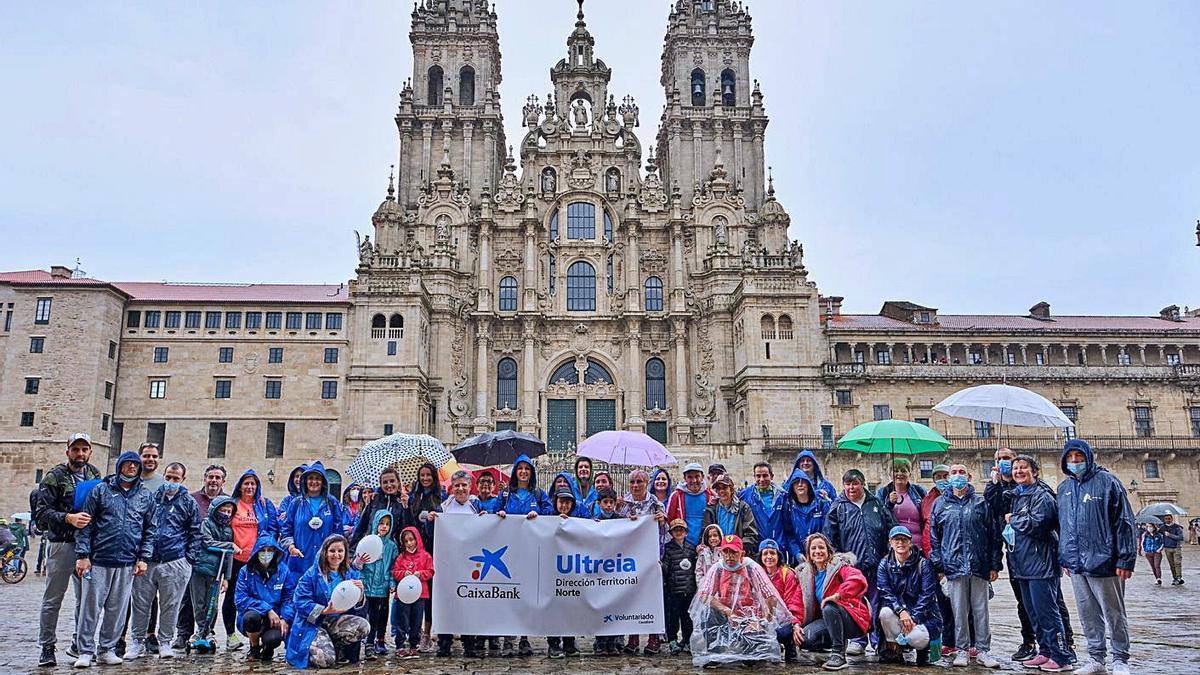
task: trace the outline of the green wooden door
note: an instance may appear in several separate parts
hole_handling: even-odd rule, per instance
[[[561,452],[577,444],[576,399],[548,399],[547,404],[547,451],[552,452]]]
[[[586,403],[586,427],[587,437],[602,431],[616,429],[616,411],[615,400],[609,399],[588,399]]]

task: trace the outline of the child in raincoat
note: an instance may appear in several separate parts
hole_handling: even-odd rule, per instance
[[[582,517],[572,483],[568,480],[565,484],[560,486],[555,494],[555,513],[563,520]],[[548,656],[552,659],[558,659],[567,656],[579,656],[580,652],[576,644],[576,636],[549,636],[547,640],[548,644]]]
[[[288,611],[297,579],[291,576],[285,563],[283,550],[271,534],[267,533],[259,538],[247,563],[238,573],[234,592],[238,629],[248,636],[250,644],[248,659],[256,659],[265,663],[273,660],[274,652],[286,639],[292,619]]]
[[[361,572],[365,592],[370,629],[368,636],[368,659],[386,655],[387,651],[386,639],[389,608],[389,600],[396,586],[391,573],[394,562],[399,554],[399,550],[391,534],[393,514],[385,510],[378,510],[373,513],[370,533],[378,536],[383,541],[383,550],[380,558],[364,565]]]
[[[396,644],[396,654],[402,658],[417,658],[422,628],[425,599],[429,597],[429,583],[434,573],[432,557],[425,551],[418,529],[410,526],[403,529],[401,536],[403,549],[395,560],[392,569],[393,580],[399,582],[409,575],[414,575],[421,583],[421,595],[414,603],[403,603],[398,598],[394,600],[393,613],[395,619],[393,627]],[[403,648],[405,637],[408,641],[408,649]]]
[[[369,621],[352,613],[336,611],[330,604],[333,589],[343,581],[352,581],[361,589],[363,585],[358,572],[350,566],[348,541],[341,534],[332,534],[324,540],[314,558],[313,564],[298,580],[293,597],[292,611],[293,622],[287,638],[287,662],[295,668],[330,668],[336,665],[339,657],[350,663],[357,662],[360,643],[370,630]]]
[[[720,560],[719,548],[724,536],[717,524],[711,524],[703,529],[699,544],[696,549],[697,553],[695,564],[695,573],[697,584],[703,581],[709,569]]]

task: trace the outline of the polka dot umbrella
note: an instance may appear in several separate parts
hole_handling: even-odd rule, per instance
[[[428,435],[396,433],[367,443],[363,446],[358,455],[347,468],[347,474],[356,482],[366,487],[377,488],[379,484],[379,475],[385,468],[393,467],[399,472],[402,485],[416,480],[417,472],[422,464],[431,463],[436,467],[441,467],[452,460],[451,455],[439,440]]]

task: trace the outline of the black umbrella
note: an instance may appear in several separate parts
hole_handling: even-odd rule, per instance
[[[496,432],[486,432],[467,439],[451,450],[454,457],[461,463],[483,466],[493,466],[510,464],[523,454],[532,459],[546,452],[545,442],[532,435],[511,430],[505,430]]]

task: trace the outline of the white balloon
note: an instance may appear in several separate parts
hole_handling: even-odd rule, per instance
[[[335,611],[342,612],[346,611],[356,606],[362,600],[362,590],[352,581],[348,580],[340,583],[332,590],[330,601],[330,605]]]
[[[384,544],[381,538],[377,535],[372,534],[364,537],[359,543],[356,550],[357,555],[366,555],[368,558],[367,563],[372,563],[381,559],[383,552]]]
[[[406,576],[397,583],[395,597],[403,603],[408,604],[412,604],[419,600],[422,592],[422,582],[414,575],[411,574]]]

